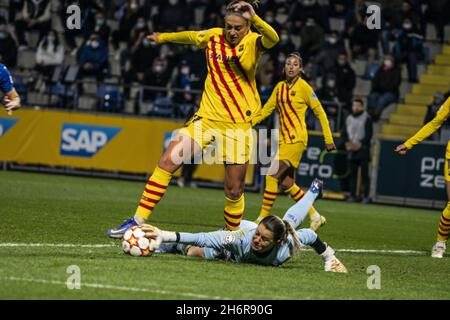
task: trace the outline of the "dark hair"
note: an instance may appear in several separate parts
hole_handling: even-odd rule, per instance
[[[294,241],[294,245],[291,249],[291,255],[295,252],[300,248],[301,244],[297,234],[290,222],[283,220],[276,216],[270,215],[261,220],[260,224],[263,224],[265,228],[273,233],[273,238],[274,242],[286,243],[288,240],[288,236],[291,235]]]
[[[56,52],[60,44],[60,43],[57,31],[54,29],[50,29],[45,36],[43,36],[41,40],[43,44],[44,49],[47,50],[49,43],[47,39],[48,34],[52,33],[55,35],[54,50]]]
[[[303,67],[303,60],[300,53],[295,51],[296,52],[293,52],[287,55],[286,60],[287,62],[287,59],[292,58],[297,58],[299,61],[300,67]]]
[[[360,98],[355,98],[354,97],[353,102],[360,103],[363,107],[365,105],[363,100]]]

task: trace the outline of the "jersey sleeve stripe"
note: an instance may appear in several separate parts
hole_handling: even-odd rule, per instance
[[[237,123],[236,122],[224,98],[219,88],[216,80],[214,74],[210,61],[209,49],[207,47],[206,51],[207,57],[207,61],[209,72],[210,73],[212,82],[216,92],[219,96],[223,105],[227,111],[230,116],[231,120],[232,118],[233,123]]]
[[[287,141],[285,135],[283,131],[283,127],[286,131],[286,133],[289,133],[285,123],[284,116],[281,106],[280,107],[279,91],[277,91],[277,105],[280,117],[280,121],[281,127],[280,125],[280,130],[282,134],[284,142],[286,143]],[[292,140],[288,134],[290,140],[291,140],[292,143]]]
[[[245,118],[233,94],[225,79],[219,64],[216,58],[214,58],[213,57],[213,62],[215,69],[216,72],[222,84],[225,88],[229,96],[232,100],[241,116],[245,122]],[[216,46],[216,42],[214,41],[214,37],[211,37],[213,55],[216,57],[217,55]],[[224,60],[227,57],[223,57]]]

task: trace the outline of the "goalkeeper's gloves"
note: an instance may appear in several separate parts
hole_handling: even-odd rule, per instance
[[[141,227],[144,232],[146,237],[153,240],[153,241],[150,242],[150,250],[153,251],[158,248],[161,244],[163,242],[176,242],[177,240],[177,236],[175,232],[169,231],[165,231],[161,230],[158,228],[148,224],[145,224],[141,226]]]

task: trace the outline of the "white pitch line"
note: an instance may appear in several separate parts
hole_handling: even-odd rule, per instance
[[[81,282],[81,289],[84,287],[88,288],[114,290],[134,292],[143,292],[160,294],[164,295],[168,295],[183,296],[191,298],[209,299],[218,300],[230,300],[230,298],[223,297],[217,296],[210,296],[206,295],[187,292],[175,291],[171,291],[155,289],[145,288],[131,287],[112,285],[108,284],[92,283],[87,283]],[[10,277],[0,278],[0,279],[4,281],[9,281],[24,282],[44,284],[67,286],[66,282],[54,280],[36,279],[26,278]]]
[[[44,247],[67,248],[115,248],[113,247],[119,248],[119,245],[114,243],[106,244],[80,244],[58,243],[0,243],[0,248],[5,247]],[[376,249],[367,249],[349,248],[345,248],[339,249],[335,248],[335,252],[354,253],[372,253],[376,254],[378,253],[383,254],[406,255],[410,254],[413,255],[427,255],[430,253],[428,251],[406,250],[398,250]],[[308,248],[302,248],[302,251],[312,251],[312,249]]]

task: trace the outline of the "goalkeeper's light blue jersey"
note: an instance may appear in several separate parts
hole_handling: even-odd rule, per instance
[[[240,229],[236,231],[220,231],[205,233],[180,233],[180,243],[189,244],[205,248],[205,259],[212,259],[223,258],[243,263],[251,263],[256,264],[278,266],[284,263],[291,258],[294,245],[294,239],[289,234],[287,242],[276,246],[270,252],[263,254],[259,254],[253,251],[251,247],[253,235],[255,234],[258,225],[249,221],[241,221]],[[297,233],[303,245],[308,245],[314,243],[318,236],[310,229],[300,229]]]
[[[0,65],[0,90],[4,93],[6,93],[12,90],[14,86],[12,77],[9,71],[5,65],[1,64]]]

